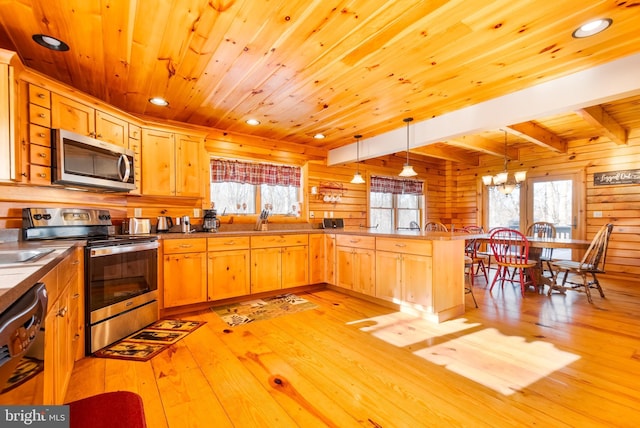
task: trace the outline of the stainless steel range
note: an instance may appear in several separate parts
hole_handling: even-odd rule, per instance
[[[109,235],[111,217],[108,210],[84,208],[24,208],[23,213],[23,231],[25,240],[52,239],[87,239],[85,253],[85,314],[86,355],[90,354],[158,320],[157,261],[158,242],[155,235]]]

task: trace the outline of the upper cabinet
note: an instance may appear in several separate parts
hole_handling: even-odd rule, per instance
[[[201,197],[201,179],[200,170],[202,154],[204,149],[204,139],[197,137],[150,129],[142,129],[142,191],[143,195]]]
[[[9,51],[0,50],[0,180],[15,180],[17,175],[17,164],[15,138],[16,117],[15,112],[15,91],[14,72],[13,68],[9,63],[13,55],[4,55]]]
[[[79,134],[89,136],[107,142],[125,147],[128,146],[129,126],[127,121],[58,94],[52,92],[51,99],[51,127],[55,129],[65,129]]]

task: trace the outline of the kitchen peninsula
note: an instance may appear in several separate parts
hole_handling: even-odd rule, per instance
[[[248,231],[223,231],[216,233],[197,232],[188,234],[172,233],[160,235],[160,291],[163,315],[174,314],[195,309],[222,299],[240,298],[249,295],[259,295],[324,283],[341,291],[417,314],[434,322],[440,322],[464,314],[464,244],[467,234],[411,231],[385,232],[348,229],[334,230],[313,229],[273,230],[264,232]]]

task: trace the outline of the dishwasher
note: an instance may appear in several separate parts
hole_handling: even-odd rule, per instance
[[[41,340],[43,323],[46,315],[48,301],[46,288],[44,283],[37,283],[23,294],[10,306],[0,314],[0,404],[3,398],[1,394],[22,358],[37,339]]]

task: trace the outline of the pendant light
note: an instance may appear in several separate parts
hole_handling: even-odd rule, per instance
[[[412,120],[413,122],[413,117],[409,117],[402,120],[407,124],[407,144],[406,159],[406,163],[403,167],[402,171],[399,174],[399,176],[404,177],[410,177],[415,176],[418,174],[409,163],[409,125]]]
[[[357,170],[353,177],[351,181],[352,184],[363,184],[366,182],[360,173],[359,168],[359,139],[363,136],[358,134],[353,137],[356,138],[357,150]]]

